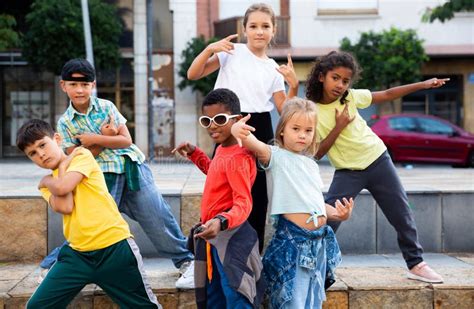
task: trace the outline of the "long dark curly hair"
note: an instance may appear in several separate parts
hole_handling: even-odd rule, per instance
[[[327,72],[338,67],[344,67],[350,69],[353,73],[351,83],[357,81],[361,72],[361,69],[352,54],[345,52],[332,51],[328,54],[316,59],[310,74],[308,75],[306,83],[306,97],[314,102],[320,102],[323,95],[323,83],[319,80],[320,76],[325,76]],[[339,100],[342,105],[346,102],[346,98],[349,92],[346,90]]]

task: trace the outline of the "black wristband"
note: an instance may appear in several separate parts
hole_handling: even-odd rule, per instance
[[[228,219],[225,217],[221,215],[216,215],[214,218],[219,220],[221,225],[221,231],[226,230],[228,227]]]

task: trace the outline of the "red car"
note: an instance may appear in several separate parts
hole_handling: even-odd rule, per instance
[[[455,165],[470,166],[474,167],[474,135],[469,133],[445,120],[432,116],[413,114],[393,114],[372,118],[368,123],[371,128],[383,141],[387,147],[393,161],[402,162],[430,162],[447,163]]]

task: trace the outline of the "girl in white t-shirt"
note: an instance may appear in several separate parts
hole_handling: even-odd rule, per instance
[[[317,148],[316,125],[317,121],[316,106],[311,101],[295,97],[285,103],[275,134],[278,146],[271,146],[257,140],[252,133],[255,129],[245,123],[250,119],[250,114],[234,124],[231,131],[240,144],[256,154],[258,161],[266,171],[271,183],[271,214],[277,221],[275,225],[276,230],[263,258],[264,272],[268,287],[271,308],[320,308],[325,298],[325,288],[334,283],[334,270],[341,260],[339,248],[332,229],[326,223],[327,219],[334,220],[347,220],[350,216],[353,206],[353,200],[343,199],[344,205],[338,200],[335,208],[325,203],[322,192],[322,183],[319,173],[319,168],[314,158]]]
[[[287,97],[285,92],[284,79],[289,84],[288,98],[296,95],[298,90],[298,81],[296,77],[290,55],[288,55],[288,64],[280,66],[266,54],[268,47],[276,33],[275,15],[271,7],[265,4],[254,4],[247,9],[243,19],[244,33],[247,39],[247,44],[235,44],[230,41],[237,38],[237,34],[231,35],[217,42],[208,45],[194,60],[187,73],[189,80],[196,80],[202,78],[219,69],[218,77],[214,88],[227,88],[236,93],[240,101],[242,113],[252,115],[249,123],[258,129],[256,136],[260,141],[267,143],[273,140],[273,131],[271,123],[270,111],[276,106],[279,113]],[[248,220],[257,232],[259,239],[260,253],[263,247],[266,212],[268,202],[266,185],[265,172],[259,171],[252,189],[253,208]]]

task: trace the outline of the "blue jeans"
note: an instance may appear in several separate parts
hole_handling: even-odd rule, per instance
[[[283,308],[291,309],[294,308],[308,309],[317,308],[322,308],[322,304],[326,299],[324,289],[324,285],[326,270],[326,250],[324,242],[321,241],[321,246],[317,253],[315,268],[309,268],[301,265],[297,265],[296,273],[291,300],[283,304]]]
[[[213,273],[211,281],[206,280],[207,298],[207,308],[213,309],[216,308],[224,308],[228,309],[232,308],[241,309],[252,309],[253,307],[245,296],[241,294],[230,286],[227,278],[224,272],[223,266],[220,261],[218,255],[216,248],[212,245],[211,249]]]
[[[171,259],[178,269],[184,262],[193,260],[193,256],[186,246],[187,238],[183,235],[179,226],[171,212],[169,205],[163,198],[155,184],[151,170],[147,164],[144,163],[139,165],[140,183],[140,191],[129,191],[127,187],[125,174],[117,175],[116,182],[109,191],[118,206],[119,211],[126,214],[133,220],[138,222],[157,250],[158,255]],[[39,265],[44,268],[50,268],[56,260],[59,252],[56,247]]]

